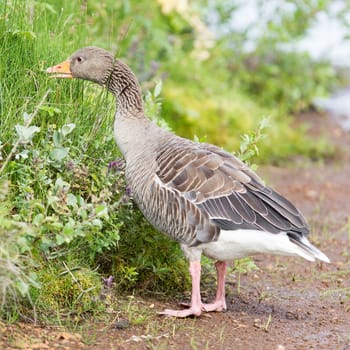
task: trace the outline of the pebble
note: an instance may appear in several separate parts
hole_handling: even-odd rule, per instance
[[[114,328],[117,329],[125,329],[129,327],[130,323],[128,319],[120,319],[114,324]]]

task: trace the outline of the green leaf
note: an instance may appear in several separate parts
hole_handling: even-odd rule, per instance
[[[49,230],[56,231],[60,231],[62,229],[63,225],[62,223],[57,221],[58,222],[52,222],[47,224],[47,229]]]
[[[41,106],[40,109],[42,111],[44,111],[48,113],[51,117],[55,115],[56,114],[60,114],[61,112],[62,111],[58,108],[50,106]]]
[[[33,247],[29,240],[22,236],[18,238],[16,243],[17,243],[18,246],[21,253],[30,252],[33,248]]]
[[[17,160],[21,158],[24,159],[28,159],[28,157],[29,151],[27,150],[23,150],[23,151],[15,155],[15,159],[17,159]]]
[[[59,197],[51,195],[47,195],[47,199],[48,205],[52,205],[52,204],[57,202],[59,201]]]
[[[17,30],[17,29],[12,31],[12,35],[15,37],[19,37],[25,39],[29,41],[34,41],[36,38],[36,34],[32,31],[27,31]]]
[[[45,236],[42,236],[41,241],[41,248],[43,251],[47,251],[49,248],[54,246],[55,244],[55,242],[51,239]]]
[[[17,125],[16,124],[15,129],[19,138],[19,141],[22,143],[29,143],[32,139],[35,133],[40,131],[40,127],[34,126],[24,127],[26,126],[21,125]]]
[[[99,219],[93,219],[92,221],[92,225],[95,225],[93,226],[100,228],[98,229],[102,229],[103,225],[102,221]]]
[[[74,231],[74,227],[69,224],[68,222],[64,227],[63,229],[63,233],[66,237],[66,241],[71,239],[73,238],[72,235],[73,237]],[[69,237],[70,235],[71,237]]]
[[[66,242],[66,237],[62,235],[58,234],[56,236],[56,241],[57,245],[61,245]]]
[[[53,134],[53,140],[55,147],[61,147],[63,143],[64,139],[63,134],[61,132],[57,131],[56,130]]]
[[[41,226],[44,221],[44,217],[45,218],[43,214],[40,213],[36,215],[33,219],[32,224],[35,226]]]
[[[106,205],[102,204],[98,205],[97,205],[95,209],[96,216],[101,217],[101,216],[105,216],[108,217],[108,207]]]
[[[76,207],[77,205],[77,201],[78,203],[76,196],[71,193],[68,193],[67,196],[67,205],[72,205],[70,206]]]
[[[28,293],[29,289],[29,285],[27,283],[22,280],[18,280],[16,283],[16,288],[20,293],[22,297],[25,297]]]
[[[65,136],[66,136],[71,133],[74,129],[76,125],[73,123],[69,123],[71,124],[66,124],[62,126],[61,131],[64,137]]]
[[[53,149],[50,154],[50,158],[55,161],[60,162],[68,155],[69,149],[70,148],[61,147],[57,147]]]
[[[88,216],[88,212],[84,209],[80,209],[79,212],[80,217],[84,220],[86,220]]]
[[[77,198],[77,204],[81,207],[85,205],[85,202],[83,197],[79,195],[75,198]]]
[[[162,88],[162,82],[160,79],[156,85],[154,89],[153,95],[155,96],[153,97],[157,97],[161,94]]]

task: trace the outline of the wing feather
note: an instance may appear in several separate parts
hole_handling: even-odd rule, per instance
[[[275,233],[283,231],[291,231],[306,234],[308,230],[306,222],[302,215],[291,202],[269,187],[265,186],[259,177],[253,171],[237,158],[217,147],[212,145],[196,143],[179,138],[175,138],[165,145],[158,155],[157,160],[158,166],[157,175],[164,186],[175,190],[187,200],[193,204],[210,219],[213,224],[224,230],[232,230],[240,228],[255,229]]]
[[[256,212],[263,216],[267,216],[268,214],[268,208],[266,204],[266,203],[259,198],[253,193],[250,191],[246,191],[245,193],[241,195],[241,197],[245,202],[248,206],[249,206]]]

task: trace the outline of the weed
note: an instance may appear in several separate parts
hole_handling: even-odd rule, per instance
[[[243,134],[241,137],[241,141],[238,154],[237,155],[241,160],[247,163],[254,157],[259,156],[259,152],[258,143],[262,141],[263,139],[267,137],[266,133],[266,129],[269,127],[270,123],[268,118],[263,118],[259,123],[257,129],[247,134]],[[257,167],[254,164],[253,167]]]
[[[193,338],[191,338],[190,343],[190,348],[193,350],[198,350],[198,346],[196,340]]]
[[[239,259],[234,261],[234,265],[232,271],[237,274],[237,293],[240,293],[241,285],[241,275],[249,272],[255,270],[259,269],[251,258],[248,257],[246,258]]]
[[[219,336],[219,340],[221,344],[223,344],[225,337],[225,327],[226,329],[225,325],[220,331]]]
[[[272,297],[272,293],[264,290],[258,290],[259,293],[258,302],[261,303],[264,301],[270,300]]]
[[[271,323],[272,319],[272,315],[270,313],[265,323],[263,323],[261,319],[255,319],[254,322],[254,327],[264,330],[266,332],[268,332],[270,323]]]
[[[144,324],[150,317],[153,313],[153,310],[148,307],[148,306],[143,304],[141,300],[136,300],[134,296],[130,296],[128,297],[129,301],[127,304],[125,312],[127,316],[128,321],[133,324],[136,325]]]
[[[272,320],[272,316],[273,315],[269,314],[268,318],[264,326],[263,325],[263,329],[267,332],[270,324]]]

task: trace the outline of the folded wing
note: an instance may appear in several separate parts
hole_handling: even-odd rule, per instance
[[[305,220],[302,215],[291,202],[269,187],[265,186],[259,177],[246,165],[237,158],[217,147],[212,145],[197,143],[182,139],[176,139],[170,141],[159,153],[157,160],[158,164],[157,177],[168,188],[175,191],[199,208],[215,225],[224,230],[247,229],[254,229],[274,233],[278,233],[282,231],[289,232],[302,236],[308,234],[308,228]]]

